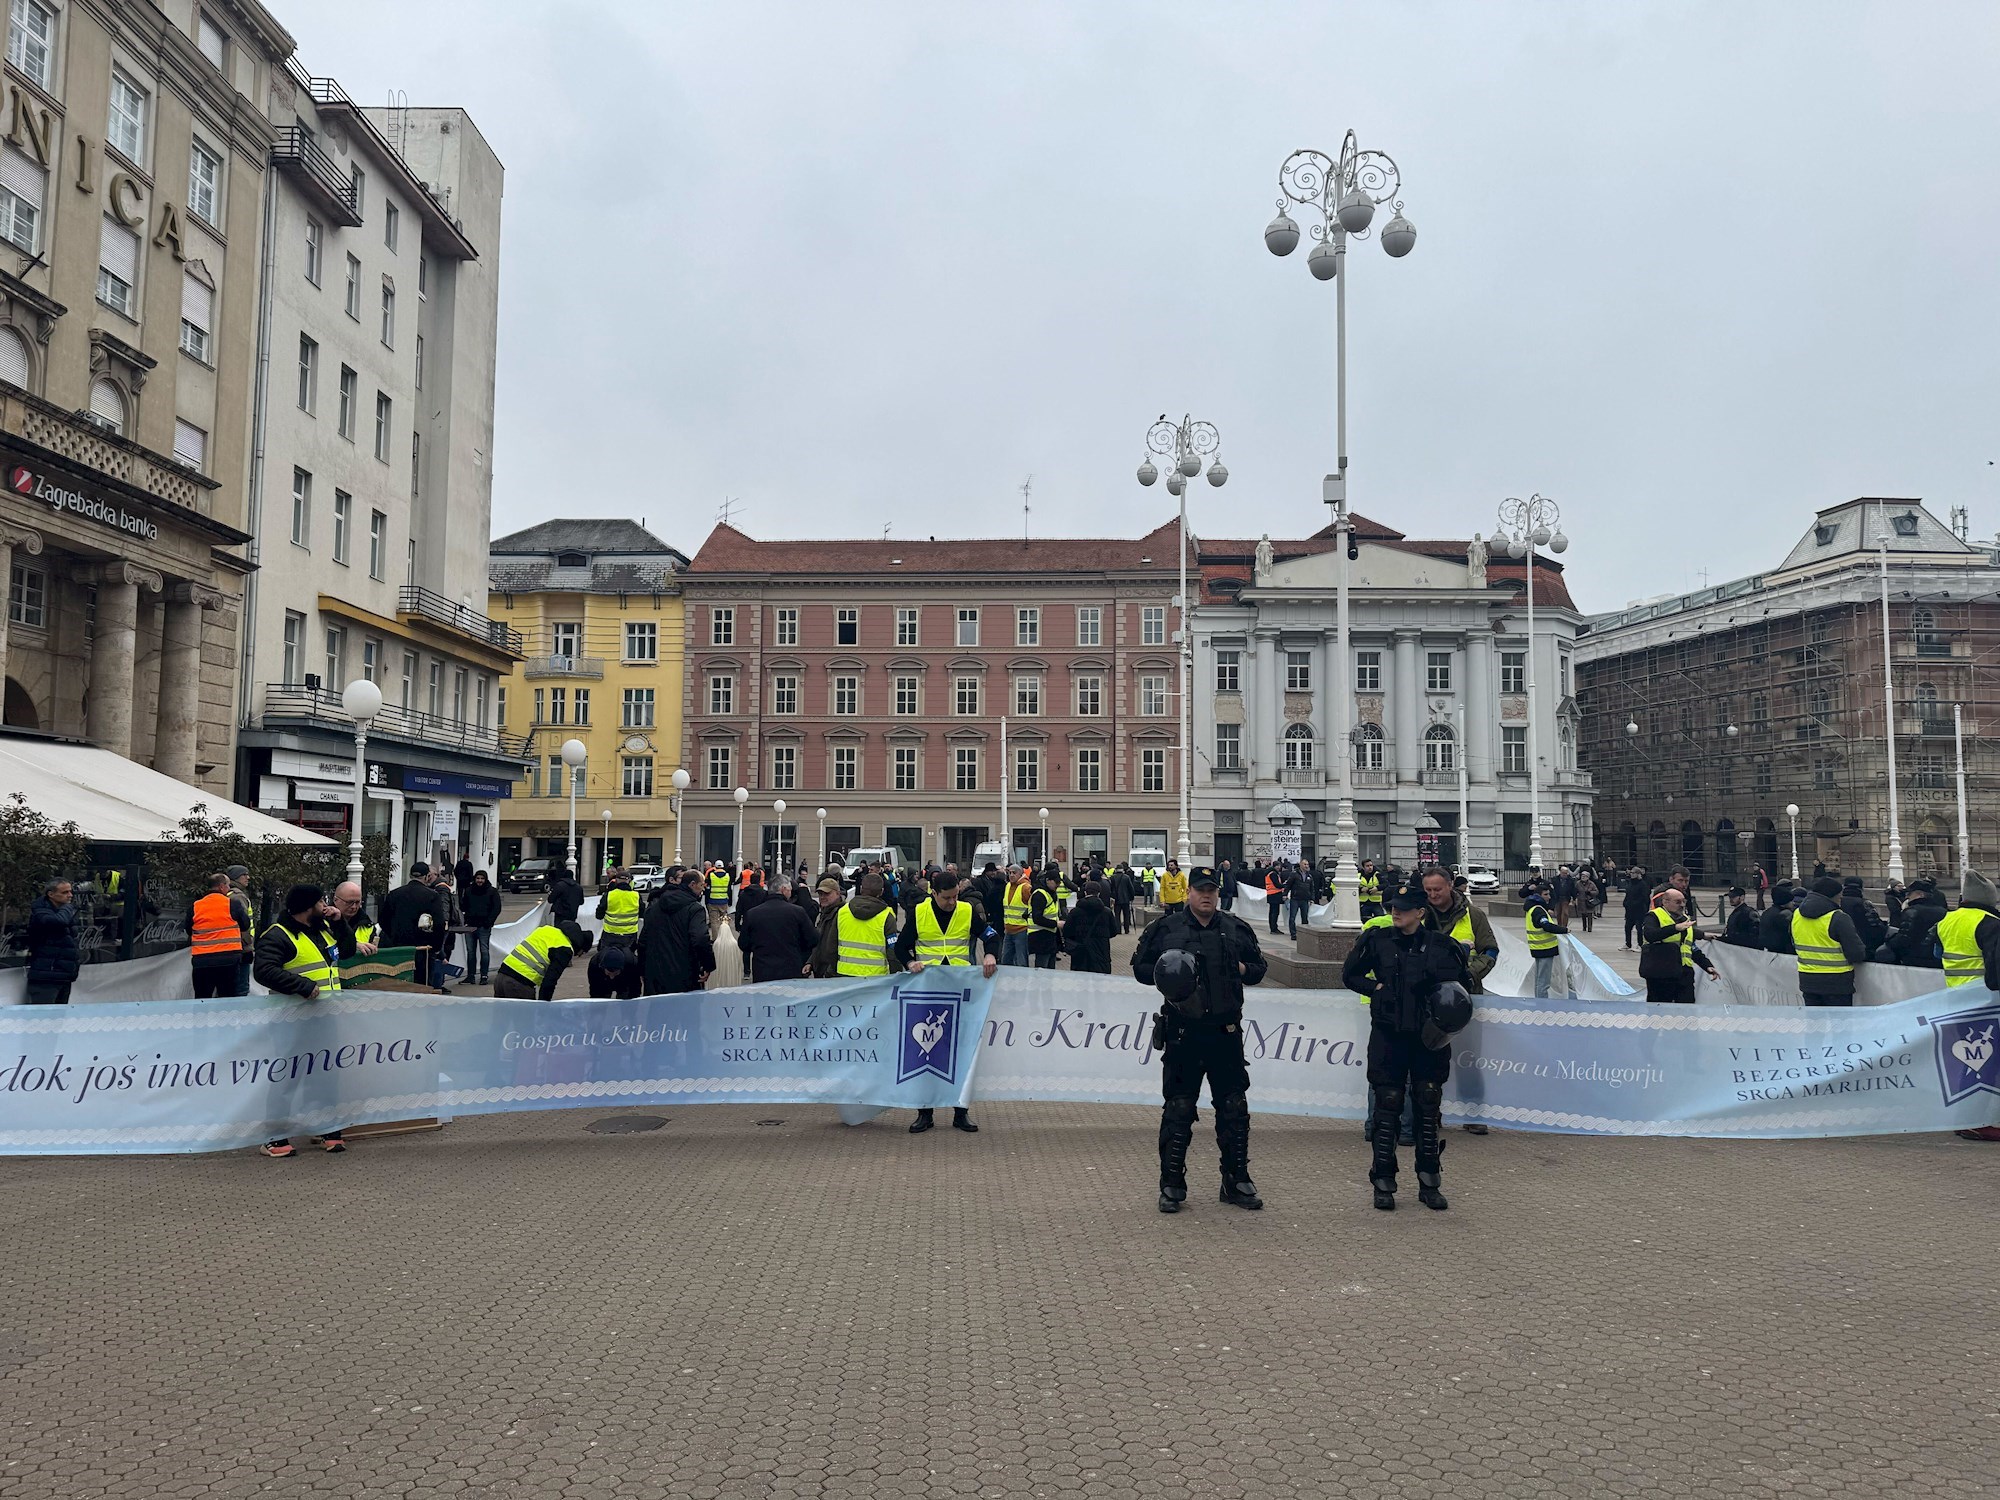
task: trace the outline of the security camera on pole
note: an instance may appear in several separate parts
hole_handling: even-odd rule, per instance
[[[1554,501],[1536,494],[1527,499],[1507,498],[1499,507],[1499,537],[1504,539],[1504,551],[1511,557],[1526,560],[1527,651],[1525,684],[1529,702],[1527,725],[1527,764],[1530,799],[1530,846],[1527,863],[1537,869],[1544,863],[1539,804],[1538,727],[1540,708],[1536,693],[1536,644],[1534,636],[1534,556],[1536,547],[1545,546],[1554,554],[1565,552],[1569,541],[1560,528],[1560,510]]]
[[[1187,577],[1188,539],[1186,485],[1202,471],[1202,460],[1219,449],[1219,432],[1212,424],[1186,416],[1176,425],[1163,414],[1147,432],[1148,450],[1170,461],[1166,489],[1179,500],[1179,576],[1178,595],[1179,627],[1176,633],[1179,706],[1177,713],[1177,730],[1180,741],[1179,810],[1177,857],[1184,867],[1191,861],[1191,755],[1192,721],[1189,690],[1192,646]],[[1228,469],[1215,457],[1207,466],[1207,482],[1218,488],[1228,481]],[[1149,457],[1136,472],[1141,486],[1150,486],[1159,478],[1159,471]]]
[[[1304,206],[1318,217],[1309,232],[1319,242],[1306,261],[1315,280],[1336,282],[1336,381],[1337,471],[1325,477],[1323,499],[1333,510],[1333,531],[1346,542],[1337,550],[1336,656],[1340,681],[1328,685],[1333,711],[1329,728],[1337,805],[1334,846],[1337,864],[1331,926],[1352,932],[1360,927],[1357,829],[1352,801],[1349,732],[1352,704],[1352,668],[1349,649],[1348,563],[1357,555],[1347,503],[1345,274],[1347,241],[1367,238],[1377,206],[1393,202],[1393,216],[1380,230],[1381,247],[1392,258],[1402,258],[1415,246],[1416,230],[1402,214],[1400,168],[1386,153],[1360,149],[1352,129],[1346,135],[1338,158],[1310,148],[1296,151],[1281,165],[1279,213],[1265,230],[1265,243],[1274,255],[1288,256],[1300,241],[1299,225],[1287,214],[1287,201]]]

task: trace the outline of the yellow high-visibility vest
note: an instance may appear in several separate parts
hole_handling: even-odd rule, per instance
[[[1030,883],[1024,879],[1019,884],[1007,886],[1004,897],[1004,930],[1010,933],[1027,931],[1029,926]]]
[[[1537,912],[1546,912],[1540,902],[1529,904],[1524,914],[1524,921],[1528,945],[1532,954],[1553,953],[1561,947],[1558,934],[1546,931],[1537,926],[1534,919]],[[1466,923],[1469,929],[1469,916]]]
[[[917,932],[916,957],[926,964],[969,966],[973,962],[971,932],[972,915],[970,903],[961,899],[954,905],[947,924],[941,924],[932,901],[927,900],[918,904],[915,914]]]
[[[570,941],[556,926],[542,926],[529,933],[503,960],[502,966],[538,989],[546,977],[551,953],[556,950],[574,951]]]
[[[1809,918],[1794,910],[1790,925],[1799,974],[1851,974],[1854,968],[1838,942],[1831,933],[1831,921],[1835,913],[1831,911],[1820,917]]]
[[[862,919],[855,915],[849,905],[842,905],[837,912],[838,946],[837,974],[844,977],[884,976],[890,972],[890,950],[887,928],[890,911],[886,906],[872,918]]]
[[[718,869],[710,872],[708,879],[708,893],[710,901],[726,903],[730,893],[730,882],[726,870]]]
[[[1679,948],[1682,967],[1691,969],[1693,965],[1692,950],[1694,940],[1692,926],[1687,931],[1680,933],[1675,941]],[[1659,930],[1667,930],[1677,925],[1676,919],[1663,907],[1653,907],[1650,914],[1659,919]]]
[[[1381,899],[1381,882],[1378,874],[1362,874],[1359,883],[1359,901],[1366,903],[1379,903]]]
[[[1984,959],[1977,941],[1978,926],[1992,914],[1976,908],[1960,907],[1946,914],[1937,924],[1936,934],[1943,953],[1942,961],[1948,988],[1984,982]]]
[[[603,932],[608,936],[636,936],[640,927],[640,898],[636,891],[623,887],[613,887],[605,896],[606,913],[603,922]]]
[[[338,969],[330,953],[319,946],[317,940],[306,934],[284,928],[294,947],[293,957],[283,965],[287,971],[298,975],[319,987],[322,996],[338,992],[340,988]]]

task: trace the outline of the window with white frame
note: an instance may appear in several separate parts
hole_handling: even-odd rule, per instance
[[[1018,607],[1017,612],[1017,632],[1016,643],[1020,646],[1038,646],[1040,642],[1040,622],[1041,612],[1038,607]]]
[[[1077,609],[1076,642],[1077,647],[1096,647],[1102,645],[1102,607],[1086,606]]]
[[[319,345],[315,340],[302,333],[299,339],[297,369],[297,407],[309,414],[314,413],[316,404]]]
[[[893,694],[894,714],[901,716],[915,716],[919,711],[919,679],[912,675],[898,675],[893,680]]]
[[[711,636],[711,645],[717,647],[733,646],[734,642],[735,611],[733,607],[713,606],[710,611]]]
[[[1286,692],[1310,692],[1312,688],[1312,653],[1308,651],[1287,651],[1286,656]]]
[[[140,248],[138,235],[133,229],[107,214],[101,220],[100,259],[95,298],[99,303],[129,318],[136,318],[136,283],[139,272]]]
[[[1376,693],[1382,691],[1382,652],[1378,650],[1357,650],[1355,654],[1354,687],[1355,692]]]
[[[958,791],[976,791],[980,789],[979,777],[981,750],[975,746],[960,746],[954,748],[954,789]]]
[[[1139,711],[1142,716],[1164,716],[1167,711],[1167,678],[1163,675],[1142,675],[1139,679]]]
[[[797,786],[797,769],[798,751],[797,746],[787,744],[773,746],[771,753],[771,772],[770,787],[775,790],[795,790]]]
[[[1238,770],[1242,768],[1241,745],[1241,724],[1228,723],[1215,725],[1213,766],[1217,770]]]
[[[181,350],[204,364],[212,364],[211,349],[211,336],[213,320],[213,289],[191,270],[183,273],[182,303],[179,344]]]
[[[1015,747],[1014,790],[1018,792],[1031,792],[1040,790],[1041,753],[1038,747]]]
[[[1504,726],[1501,731],[1502,771],[1507,773],[1524,774],[1527,770],[1526,727]]]
[[[858,784],[858,748],[853,746],[837,746],[832,749],[830,778],[834,791],[856,791]]]
[[[955,711],[959,716],[976,717],[980,711],[980,678],[975,675],[968,674],[955,677],[954,688]]]
[[[1432,725],[1424,734],[1425,769],[1432,772],[1453,772],[1456,767],[1456,738],[1453,730],[1449,725]]]
[[[396,204],[390,203],[385,206],[385,219],[384,242],[386,248],[392,255],[398,252],[400,212]]]
[[[340,436],[351,441],[354,435],[358,397],[358,378],[356,370],[342,364],[338,379],[337,431]]]
[[[1289,770],[1309,770],[1315,765],[1315,745],[1312,726],[1295,722],[1287,727],[1283,734],[1284,766]]]
[[[1429,651],[1427,655],[1427,691],[1437,693],[1447,693],[1452,691],[1453,681],[1453,660],[1451,651]]]
[[[465,667],[454,668],[453,676],[450,718],[454,723],[461,724],[465,723],[465,710],[467,701],[468,671]],[[576,691],[577,711],[575,722],[580,725],[588,725],[588,690],[580,688]]]
[[[393,283],[385,276],[381,290],[381,318],[380,341],[384,346],[394,349],[396,296]]]
[[[320,221],[308,217],[305,234],[305,261],[304,268],[306,279],[315,286],[320,286],[322,275],[324,229]]]
[[[191,143],[187,203],[189,212],[211,226],[220,226],[221,157],[198,140]]]
[[[566,668],[573,666],[575,661],[581,654],[583,627],[581,621],[558,621],[550,623],[550,656],[564,663]]]
[[[1147,747],[1140,750],[1140,790],[1144,793],[1155,793],[1164,792],[1167,786],[1166,749],[1158,747]]]
[[[1041,678],[1034,674],[1024,674],[1014,678],[1014,715],[1021,717],[1033,717],[1041,714]]]
[[[0,237],[32,255],[39,247],[39,228],[45,202],[48,173],[20,148],[8,144],[0,147]]]
[[[121,69],[113,69],[106,137],[107,144],[118,151],[136,166],[143,166],[147,125],[147,93]]]
[[[711,674],[709,681],[709,712],[714,715],[729,715],[734,713],[734,678],[731,673]]]
[[[1141,645],[1161,645],[1166,643],[1166,606],[1144,606],[1141,610]]]
[[[376,402],[375,433],[375,457],[385,463],[389,461],[393,410],[393,399],[385,393],[378,391]]]
[[[129,419],[129,409],[124,392],[116,382],[100,376],[92,384],[89,410],[93,421],[99,426],[117,434],[125,434]]]
[[[627,621],[624,627],[623,660],[629,663],[649,663],[658,661],[658,628],[655,622]]]
[[[56,32],[56,11],[41,0],[11,0],[6,60],[46,92],[53,90]]]
[[[419,658],[417,652],[405,651],[402,658],[400,685],[400,706],[407,712],[415,709],[415,684],[419,666]],[[536,722],[541,722],[541,712],[538,702],[535,716]]]
[[[371,682],[379,682],[380,678],[383,644],[379,639],[369,638],[363,641],[362,679]],[[481,682],[483,698],[484,678]]]
[[[706,762],[707,770],[705,783],[708,790],[728,790],[732,788],[733,748],[726,746],[709,746],[707,752]]]
[[[962,647],[979,645],[979,623],[980,613],[977,608],[959,608],[956,612],[956,644]]]
[[[892,752],[892,767],[893,771],[892,790],[900,792],[918,791],[919,753],[915,746],[895,746]]]
[[[795,607],[779,607],[774,612],[774,644],[778,646],[797,646],[799,642],[799,610]]]
[[[1520,694],[1525,692],[1526,651],[1509,650],[1500,652],[1500,693],[1505,694]]]
[[[11,624],[31,628],[46,628],[47,575],[45,571],[19,562],[11,563],[8,608],[8,619]]]
[[[549,717],[547,722],[553,725],[560,726],[568,723],[568,691],[566,687],[557,686],[549,689]]]
[[[369,537],[369,575],[372,580],[382,580],[385,576],[387,548],[387,514],[378,510],[371,511]]]
[[[312,475],[308,471],[295,466],[293,475],[291,540],[296,546],[310,547]]]
[[[1075,791],[1093,793],[1102,792],[1102,750],[1095,747],[1080,747],[1074,751]]]
[[[1364,723],[1357,727],[1354,743],[1354,765],[1357,770],[1376,771],[1383,769],[1385,752],[1385,736],[1380,726],[1372,723]]]
[[[654,761],[651,756],[626,755],[621,757],[621,794],[626,797],[649,797],[653,796]]]
[[[846,716],[858,715],[859,709],[859,677],[855,675],[838,675],[833,678],[832,711],[835,715]]]
[[[323,682],[331,690],[338,692],[344,687],[347,675],[345,670],[346,650],[346,630],[342,627],[328,627],[325,632],[325,666]]]
[[[19,387],[28,388],[32,377],[32,367],[27,342],[19,330],[11,327],[0,327],[0,379]]]
[[[1079,676],[1075,681],[1075,712],[1078,717],[1097,717],[1103,714],[1103,678],[1095,675]]]
[[[207,432],[191,423],[177,418],[175,426],[172,455],[175,460],[199,472],[205,472]]]
[[[345,567],[349,562],[350,531],[352,520],[352,496],[336,487],[333,504],[333,561]]]
[[[621,706],[621,728],[649,728],[655,725],[655,689],[648,687],[627,687],[622,689]]]
[[[359,322],[361,317],[361,280],[362,268],[359,258],[350,253],[346,258],[347,274],[345,286],[345,311],[352,320]]]
[[[835,644],[845,646],[859,645],[858,620],[858,608],[842,607],[835,610]]]
[[[913,607],[897,607],[895,614],[895,641],[898,646],[917,646],[919,642],[919,610]]]
[[[283,628],[282,679],[286,685],[298,685],[303,679],[303,642],[305,627],[305,616],[300,612],[286,611]]]
[[[1223,693],[1239,693],[1241,689],[1241,652],[1234,649],[1218,649],[1215,654],[1215,691]]]
[[[772,681],[771,712],[776,715],[793,716],[799,714],[800,678],[794,674],[775,675]]]

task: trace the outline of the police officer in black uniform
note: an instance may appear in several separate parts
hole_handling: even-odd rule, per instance
[[[1450,1036],[1469,1021],[1472,1009],[1465,949],[1449,935],[1425,926],[1425,896],[1418,890],[1399,891],[1389,900],[1391,923],[1365,928],[1343,967],[1343,985],[1369,1002],[1371,1026],[1366,1068],[1375,1103],[1369,1132],[1373,1153],[1369,1175],[1377,1210],[1395,1209],[1398,1135],[1407,1089],[1415,1096],[1415,1162],[1422,1204],[1437,1211],[1449,1207],[1440,1189],[1442,1090],[1450,1069]]]
[[[1146,927],[1133,955],[1133,971],[1141,984],[1158,984],[1166,1001],[1155,1021],[1155,1044],[1162,1053],[1164,1106],[1159,1138],[1160,1172],[1159,1211],[1177,1214],[1187,1194],[1185,1165],[1204,1076],[1212,1093],[1222,1178],[1220,1201],[1253,1211],[1264,1206],[1248,1170],[1248,1074],[1242,1033],[1243,987],[1260,983],[1268,968],[1251,925],[1219,907],[1219,879],[1214,867],[1192,867],[1186,905]]]

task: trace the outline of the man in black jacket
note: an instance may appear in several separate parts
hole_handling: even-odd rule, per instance
[[[1187,1193],[1185,1170],[1201,1085],[1206,1077],[1212,1095],[1222,1176],[1220,1201],[1250,1210],[1264,1206],[1248,1171],[1248,1073],[1242,1031],[1244,988],[1260,983],[1268,969],[1251,925],[1219,909],[1219,881],[1212,867],[1196,866],[1189,873],[1189,895],[1184,907],[1145,928],[1131,963],[1138,982],[1151,986],[1160,956],[1174,949],[1193,956],[1199,976],[1193,995],[1163,1007],[1155,1027],[1162,1043],[1164,1105],[1159,1138],[1160,1180],[1158,1207],[1162,1213],[1178,1213]]]
[[[438,935],[444,924],[444,909],[440,894],[429,881],[430,869],[426,862],[420,861],[412,865],[410,882],[389,892],[382,900],[378,909],[379,945],[390,947],[409,947],[421,950],[417,982],[436,984],[429,969]]]
[[[1768,952],[1789,954],[1793,952],[1791,934],[1791,918],[1797,893],[1789,881],[1780,881],[1773,887],[1771,906],[1759,916],[1759,945]]]
[[[1062,934],[1070,955],[1070,967],[1074,972],[1111,974],[1111,941],[1116,928],[1116,918],[1103,899],[1103,885],[1095,879],[1085,884],[1082,898],[1064,921]]]
[[[1406,1092],[1415,1098],[1416,1175],[1422,1204],[1438,1211],[1449,1206],[1441,1192],[1442,1090],[1450,1072],[1451,1047],[1426,1044],[1425,1024],[1430,1018],[1430,1003],[1444,983],[1470,984],[1463,944],[1426,925],[1425,898],[1415,890],[1403,890],[1389,898],[1391,925],[1365,927],[1343,966],[1343,985],[1369,1002],[1371,1021],[1366,1072],[1373,1100],[1369,1137],[1373,1153],[1370,1175],[1376,1209],[1393,1210],[1397,1171],[1397,1145]]]
[[[774,891],[765,899],[737,918],[739,943],[752,984],[806,976],[820,935],[816,922],[791,899],[793,885],[789,877],[778,876]]]
[[[1635,867],[1629,873],[1623,892],[1624,946],[1628,951],[1632,949],[1635,931],[1641,928],[1650,905],[1650,892],[1648,880],[1643,869]]]
[[[1060,949],[1061,911],[1057,893],[1059,874],[1056,866],[1050,865],[1038,871],[1030,895],[1030,921],[1028,944],[1032,967],[1055,969]]]
[[[1127,864],[1121,862],[1111,874],[1109,892],[1112,909],[1117,920],[1117,933],[1122,935],[1130,932],[1132,923],[1132,907],[1139,894],[1139,885]]]
[[[640,945],[647,993],[685,993],[701,989],[707,976],[715,970],[716,961],[703,904],[696,889],[699,873],[690,873],[681,884],[664,887],[650,903],[641,928]]]
[[[1947,909],[1944,898],[1931,878],[1923,877],[1910,883],[1898,930],[1887,942],[1896,962],[1909,967],[1941,968],[1935,936],[1937,924],[1946,915]]]
[[[1722,941],[1730,945],[1754,949],[1762,948],[1759,914],[1748,904],[1746,891],[1741,886],[1733,886],[1728,889],[1729,914]]]
[[[31,907],[25,942],[30,956],[27,971],[25,1001],[30,1004],[67,1004],[81,964],[78,936],[78,914],[73,895],[73,883],[67,880],[51,880]]]
[[[1862,879],[1851,876],[1841,880],[1841,894],[1839,905],[1853,923],[1867,953],[1871,954],[1888,936],[1888,925],[1865,896]]]
[[[584,892],[565,866],[556,864],[550,869],[547,897],[550,909],[549,924],[554,925],[576,922],[584,899]]]

